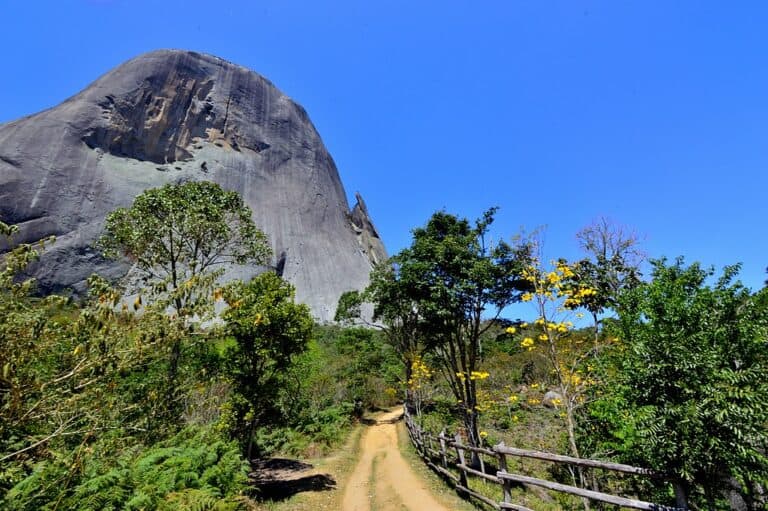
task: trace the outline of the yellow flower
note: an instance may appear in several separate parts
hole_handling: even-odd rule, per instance
[[[521,296],[521,300],[524,302],[527,302],[532,300],[533,299],[533,295],[530,293],[525,293]]]
[[[533,346],[534,345],[534,341],[531,337],[527,337],[523,339],[521,343],[521,347],[525,348],[529,348]]]
[[[528,327],[528,323],[526,322],[522,322],[524,323],[521,323],[520,327],[522,328],[526,328]]]
[[[548,340],[548,336],[545,334],[541,334],[538,336],[539,340],[544,341]]]
[[[486,438],[488,435],[489,434],[485,431],[480,431],[479,434],[481,438]]]
[[[511,326],[506,329],[506,333],[511,334],[517,333],[516,332],[516,328],[512,326]]]

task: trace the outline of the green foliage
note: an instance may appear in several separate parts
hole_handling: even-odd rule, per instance
[[[347,328],[331,325],[316,325],[313,337],[309,342],[305,351],[295,356],[291,368],[287,370],[275,399],[277,410],[269,422],[257,427],[255,438],[256,450],[264,455],[275,453],[305,456],[315,456],[325,453],[342,441],[356,418],[356,400],[360,400],[366,408],[388,407],[395,404],[401,382],[398,359],[382,333],[374,330],[358,328]]]
[[[335,340],[335,351],[346,363],[341,366],[338,376],[346,383],[345,396],[348,401],[360,400],[366,408],[372,408],[382,403],[386,388],[399,387],[398,377],[400,370],[399,361],[391,345],[384,341],[385,336],[374,330],[363,328],[349,328],[340,331]]]
[[[205,303],[207,297],[201,286],[209,288],[213,279],[203,279],[212,267],[225,263],[243,264],[247,262],[266,263],[270,252],[264,234],[257,229],[251,218],[251,212],[237,193],[225,191],[215,183],[202,181],[166,185],[160,188],[147,190],[137,196],[131,208],[120,208],[107,215],[105,233],[98,242],[107,257],[126,257],[145,273],[155,293],[166,298],[181,316],[196,313],[193,306]]]
[[[224,297],[230,307],[223,314],[227,331],[234,339],[235,343],[229,346],[224,353],[225,372],[232,384],[232,409],[231,425],[237,437],[241,439],[250,458],[253,435],[258,424],[276,410],[278,395],[294,357],[305,349],[312,332],[313,322],[307,305],[294,303],[294,291],[292,286],[272,273],[263,273],[246,284],[235,282],[224,289]]]
[[[734,280],[739,267],[728,267],[713,286],[706,283],[714,273],[695,264],[686,268],[680,258],[671,266],[663,260],[653,262],[653,280],[625,293],[619,303],[620,316],[616,327],[621,339],[609,376],[609,392],[590,406],[591,422],[586,426],[588,435],[598,435],[605,443],[597,449],[618,451],[622,459],[668,473],[688,485],[692,504],[709,509],[723,508],[722,492],[731,488],[736,480],[747,503],[753,499],[756,485],[768,482],[767,434],[768,414],[768,312],[759,298]]]
[[[187,318],[167,314],[167,299],[138,303],[130,311],[119,291],[98,275],[89,279],[89,296],[79,305],[59,297],[40,299],[29,296],[35,282],[16,277],[36,255],[36,246],[22,245],[3,256],[0,280],[0,509],[239,509],[247,483],[240,448],[255,440],[259,452],[279,451],[301,455],[321,453],[342,441],[354,420],[354,398],[359,397],[371,406],[390,404],[383,387],[396,386],[396,356],[377,331],[324,328],[321,341],[310,340],[314,326],[307,307],[293,303],[293,288],[269,272],[246,284],[236,282],[212,294],[231,305],[222,316],[225,324],[201,329]],[[188,279],[181,287],[201,294],[184,305],[186,312],[201,311],[203,281],[210,275]],[[0,223],[1,232],[13,233],[16,229]],[[168,380],[172,363],[176,366],[173,380]],[[158,295],[152,290],[142,290],[142,296]],[[227,433],[235,433],[234,445]]]
[[[347,291],[342,294],[339,299],[336,312],[333,320],[342,324],[352,323],[361,318],[361,308],[364,302],[364,295],[359,291],[356,290],[352,291]]]
[[[0,502],[7,511],[73,509],[85,511],[154,509],[159,510],[234,510],[240,507],[235,497],[240,494],[246,483],[248,466],[240,455],[237,445],[218,436],[209,429],[187,428],[175,436],[145,449],[134,447],[112,458],[106,445],[78,446],[62,458],[39,462],[31,474],[12,488]]]
[[[513,247],[502,241],[491,247],[487,237],[496,210],[490,209],[473,225],[468,221],[443,212],[434,213],[424,228],[414,229],[412,245],[393,257],[394,271],[374,275],[374,298],[377,309],[386,321],[402,321],[406,314],[413,314],[421,338],[426,341],[426,346],[438,356],[445,376],[457,401],[462,404],[464,421],[472,445],[481,445],[477,423],[478,405],[476,381],[472,376],[479,368],[484,315],[498,316],[502,309],[519,299],[528,285],[520,276],[530,253],[528,245]]]
[[[213,311],[214,285],[222,270],[214,272],[213,267],[226,263],[243,264],[247,262],[266,263],[270,252],[265,235],[257,229],[251,218],[251,212],[237,193],[225,191],[215,183],[203,181],[166,185],[161,188],[147,190],[135,198],[132,207],[118,209],[107,215],[105,231],[98,243],[107,257],[127,256],[145,275],[145,292],[156,299],[155,307],[162,312],[167,307],[173,307],[181,322],[194,316],[205,320]],[[168,399],[172,400],[178,384],[178,375],[183,339],[178,336],[171,345],[168,370]],[[138,309],[142,304],[141,294],[133,306]],[[192,326],[188,321],[184,326]]]
[[[97,276],[89,279],[90,297],[79,306],[55,296],[40,299],[29,296],[30,281],[15,281],[14,275],[37,255],[33,246],[21,245],[7,255],[0,285],[0,359],[3,370],[0,382],[0,492],[3,509],[110,509],[114,500],[139,502],[137,509],[146,505],[145,498],[150,492],[127,495],[123,482],[127,476],[127,463],[113,464],[124,452],[127,461],[148,445],[173,435],[181,425],[175,401],[182,402],[185,392],[168,395],[166,377],[170,353],[177,341],[184,339],[185,350],[180,351],[179,379],[187,389],[208,381],[210,359],[205,341],[207,335],[193,334],[182,324],[156,308],[145,307],[140,318],[119,307],[121,296],[105,281]],[[242,481],[227,475],[227,479],[242,488]],[[62,504],[79,496],[78,504]],[[203,449],[204,444],[194,441],[193,445]],[[150,485],[153,477],[146,477],[146,484]]]

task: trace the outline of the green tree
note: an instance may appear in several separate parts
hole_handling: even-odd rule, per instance
[[[125,257],[136,265],[145,275],[159,295],[167,297],[169,305],[175,308],[178,316],[188,316],[198,312],[194,307],[202,302],[207,304],[208,292],[218,273],[211,270],[215,267],[227,263],[244,264],[250,262],[265,265],[270,254],[266,236],[258,230],[251,218],[251,212],[237,193],[223,190],[219,185],[206,181],[194,181],[181,184],[168,184],[162,187],[148,190],[137,196],[130,208],[119,208],[107,216],[104,234],[98,242],[107,257]]]
[[[247,283],[235,282],[224,288],[224,297],[229,306],[223,315],[227,330],[234,342],[225,350],[225,372],[233,385],[230,409],[233,430],[243,444],[246,455],[251,458],[254,432],[263,419],[276,411],[277,396],[295,356],[305,350],[313,330],[313,322],[308,306],[294,303],[294,288],[273,273],[268,272],[259,275]]]
[[[370,273],[370,284],[363,292],[355,291],[345,292],[340,298],[335,320],[341,322],[359,322],[382,331],[403,365],[405,375],[404,384],[411,380],[414,361],[421,356],[426,347],[421,329],[421,320],[416,299],[408,294],[408,285],[401,280],[399,272],[392,264],[380,264]],[[374,303],[372,322],[367,321],[362,314],[363,303]],[[406,384],[406,399],[410,400],[410,389]]]
[[[0,493],[24,478],[37,462],[64,456],[75,446],[83,447],[84,440],[119,431],[120,438],[154,438],[176,428],[178,417],[168,420],[165,402],[157,396],[166,383],[160,368],[165,369],[163,352],[176,331],[167,315],[159,311],[146,311],[140,321],[118,308],[119,294],[104,280],[94,276],[89,279],[90,298],[78,306],[61,297],[49,296],[41,299],[30,296],[33,280],[18,280],[18,273],[38,254],[35,246],[21,244],[6,255],[0,279]],[[79,467],[73,465],[66,481],[74,481]],[[60,481],[52,482],[51,491],[66,491]],[[0,230],[10,234],[14,229],[0,223]]]
[[[379,311],[392,304],[400,311],[412,309],[417,315],[421,337],[440,362],[442,372],[462,410],[462,417],[471,445],[479,446],[477,379],[486,373],[480,371],[482,335],[494,322],[483,320],[497,318],[505,307],[520,299],[521,292],[529,286],[520,276],[530,255],[529,247],[524,244],[514,247],[502,241],[492,246],[488,239],[488,231],[494,217],[495,209],[491,209],[472,225],[469,221],[444,212],[434,213],[425,227],[414,229],[412,245],[393,257],[394,273],[392,293],[382,292],[375,296]]]
[[[383,333],[369,328],[351,327],[339,331],[335,339],[335,351],[344,362],[337,376],[346,383],[346,399],[350,401],[360,401],[365,408],[373,408],[382,404],[385,388],[391,385],[396,385],[400,374],[400,368],[399,361]],[[356,411],[361,414],[362,409]]]
[[[237,193],[223,190],[218,184],[205,181],[194,181],[181,184],[168,184],[160,188],[147,190],[137,196],[131,208],[119,208],[107,216],[104,234],[98,242],[107,257],[127,257],[144,273],[160,302],[174,308],[179,318],[188,318],[195,314],[201,315],[212,310],[211,290],[223,270],[214,268],[225,263],[244,264],[248,262],[266,264],[270,252],[265,235],[257,229],[251,217],[251,212]],[[169,371],[169,392],[174,389],[181,352],[181,339],[172,346]]]
[[[750,509],[764,509],[756,489],[768,482],[767,434],[768,410],[768,315],[761,294],[754,295],[735,280],[739,266],[727,267],[713,286],[706,282],[715,273],[696,264],[686,267],[679,259],[669,266],[664,260],[653,261],[653,280],[623,294],[619,301],[617,331],[620,337],[613,381],[609,382],[607,395],[591,405],[592,419],[603,420],[604,435],[617,448],[623,448],[622,457],[674,476],[687,488],[691,505],[698,509],[728,509],[722,497],[724,491],[738,488]],[[614,439],[625,439],[622,446]]]

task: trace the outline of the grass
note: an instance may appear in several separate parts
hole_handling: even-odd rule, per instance
[[[493,431],[497,435],[503,438],[509,446],[515,439],[527,447],[549,448],[551,452],[556,452],[553,439],[559,432],[559,424],[554,414],[547,410],[542,410],[542,414],[520,414],[525,417],[509,431]],[[470,510],[484,510],[492,508],[475,499],[470,501],[462,499],[453,488],[427,466],[411,443],[405,425],[401,424],[398,429],[401,452],[417,474],[426,482],[433,494],[438,495],[449,494],[454,497],[453,501],[444,503],[447,507],[461,511]],[[534,486],[512,485],[512,502],[539,511],[582,510],[581,501],[575,497],[545,490]],[[548,469],[552,465],[542,461],[507,457],[509,471],[550,480],[553,478]],[[504,498],[501,485],[476,477],[469,476],[469,488],[493,500],[500,501]],[[493,466],[498,461],[483,455],[485,463]],[[494,445],[501,438],[493,438]],[[458,469],[452,469],[453,473],[458,474]]]
[[[343,495],[343,489],[357,461],[358,448],[364,427],[358,424],[350,432],[346,442],[330,457],[308,460],[314,467],[316,471],[329,474],[336,482],[336,489],[327,491],[313,491],[299,493],[287,499],[279,501],[267,501],[258,503],[252,510],[257,511],[319,511],[323,510],[336,511],[340,509]]]
[[[478,509],[483,509],[462,498],[434,472],[425,464],[416,451],[410,441],[405,425],[401,422],[397,427],[399,447],[404,458],[412,469],[414,473],[424,484],[424,485],[442,505],[449,509],[456,511],[478,511]]]

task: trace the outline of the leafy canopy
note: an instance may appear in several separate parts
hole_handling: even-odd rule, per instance
[[[224,190],[213,182],[201,181],[166,185],[160,188],[147,190],[138,196],[130,208],[120,208],[107,215],[105,233],[98,242],[107,257],[125,256],[154,281],[156,290],[171,293],[173,305],[179,310],[195,296],[190,290],[212,267],[225,263],[243,264],[249,262],[264,264],[270,253],[265,234],[258,230],[251,218],[251,212],[237,193]]]
[[[445,212],[435,212],[425,226],[414,230],[412,244],[391,259],[394,267],[393,272],[374,275],[373,292],[377,314],[386,321],[400,321],[403,325],[415,320],[425,345],[440,361],[443,373],[463,411],[463,419],[473,445],[480,445],[477,417],[477,386],[473,375],[478,373],[481,354],[481,337],[490,323],[483,323],[487,317],[496,318],[506,306],[518,300],[528,285],[520,276],[530,253],[530,248],[524,244],[514,247],[502,241],[492,245],[488,238],[489,228],[494,219],[495,209],[489,209],[474,224]]]
[[[243,442],[250,458],[254,429],[271,412],[275,412],[276,398],[287,376],[294,357],[304,351],[311,336],[314,323],[307,305],[294,303],[294,288],[272,272],[267,272],[259,275],[248,283],[234,282],[224,289],[224,298],[230,307],[223,314],[228,334],[234,339],[224,353],[225,372],[232,383],[231,426],[235,433]]]
[[[760,294],[755,295],[735,280],[739,266],[728,267],[714,285],[707,284],[714,271],[702,269],[698,264],[685,267],[681,258],[669,266],[664,259],[653,262],[653,280],[623,294],[619,301],[618,333],[621,339],[615,365],[613,392],[592,406],[593,420],[608,421],[609,438],[624,439],[625,459],[673,474],[688,485],[695,503],[699,494],[709,509],[714,509],[716,497],[732,477],[743,485],[742,493],[748,493],[751,483],[768,481],[767,435],[768,409],[768,315]]]

